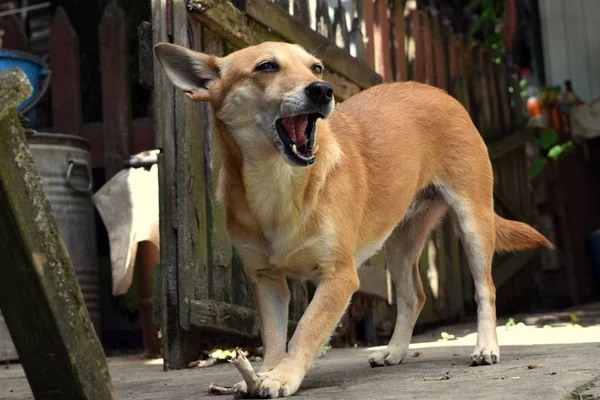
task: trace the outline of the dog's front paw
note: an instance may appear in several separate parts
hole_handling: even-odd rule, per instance
[[[258,397],[265,398],[289,397],[296,393],[302,381],[304,374],[292,370],[288,370],[281,368],[276,368],[271,371],[258,374],[261,381],[260,387],[257,392]]]
[[[370,365],[374,368],[389,365],[397,365],[401,363],[404,359],[406,355],[408,350],[407,346],[403,347],[395,346],[387,346],[385,349],[377,351],[371,354],[370,355],[368,360]]]
[[[470,356],[470,362],[472,366],[486,365],[490,365],[498,363],[500,359],[500,353],[498,345],[478,345],[475,349]]]

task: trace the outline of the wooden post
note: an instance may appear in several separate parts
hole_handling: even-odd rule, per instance
[[[67,249],[61,238],[38,172],[14,107],[28,97],[32,90],[24,73],[13,71],[0,72],[0,227],[0,306],[35,398],[45,399],[94,400],[113,399],[110,377],[103,351],[88,314]]]
[[[411,18],[412,26],[411,33],[413,38],[415,49],[415,56],[413,70],[413,80],[424,83],[426,82],[425,64],[425,60],[423,40],[423,31],[421,23],[421,15],[416,9],[411,12]]]
[[[390,44],[389,15],[389,11],[386,0],[377,0],[377,17],[374,35],[376,63],[376,70],[382,77],[384,82],[389,82],[394,80],[391,65],[391,49]]]
[[[81,134],[82,120],[81,93],[80,82],[79,42],[77,34],[73,28],[66,13],[62,7],[58,7],[55,13],[52,25],[50,43],[50,65],[52,72],[52,113],[53,128],[54,132],[76,135]]]
[[[127,43],[127,32],[126,21],[122,9],[114,2],[107,6],[102,17],[99,30],[101,71],[102,80],[103,115],[105,170],[106,181],[123,168],[123,164],[130,154],[130,132],[132,132],[130,95],[130,82],[128,70],[128,61],[129,55]]]
[[[435,62],[433,50],[432,35],[431,25],[429,13],[421,12],[422,16],[423,26],[423,39],[425,59],[426,83],[432,85],[436,85],[435,73],[436,75],[435,66]]]
[[[408,81],[408,72],[406,54],[406,49],[405,36],[406,36],[405,27],[403,1],[401,0],[395,0],[395,29],[396,51],[396,81]]]
[[[28,39],[23,27],[23,24],[20,17],[16,15],[11,15],[6,17],[0,18],[0,26],[5,31],[2,41],[2,48],[4,49],[26,51],[28,50]]]
[[[436,86],[444,90],[448,90],[447,79],[447,64],[446,51],[443,38],[442,32],[442,28],[435,18],[433,21],[433,41],[435,61],[436,75]]]
[[[363,0],[364,33],[366,42],[366,60],[369,66],[373,69],[375,68],[375,52],[374,29],[374,17],[375,13],[373,0]]]

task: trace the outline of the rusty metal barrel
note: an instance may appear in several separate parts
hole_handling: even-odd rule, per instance
[[[29,138],[30,149],[42,180],[46,194],[56,219],[59,230],[71,258],[90,318],[100,338],[101,332],[100,293],[95,220],[95,210],[91,197],[93,188],[92,181],[90,144],[86,139],[73,135],[39,132]]]

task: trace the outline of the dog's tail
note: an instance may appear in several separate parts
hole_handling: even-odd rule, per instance
[[[524,223],[515,221],[508,220],[496,215],[495,218],[495,226],[496,232],[495,251],[512,251],[535,248],[541,246],[545,246],[554,250],[554,245],[545,237],[532,227]]]

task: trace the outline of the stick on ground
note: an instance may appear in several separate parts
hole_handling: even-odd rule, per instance
[[[241,374],[243,379],[246,383],[249,394],[256,392],[260,384],[260,380],[254,370],[250,362],[244,354],[239,348],[236,348],[233,353],[233,357],[229,360]],[[235,389],[231,387],[224,387],[218,386],[213,383],[209,387],[209,392],[213,394],[222,395],[233,394],[235,393]]]

